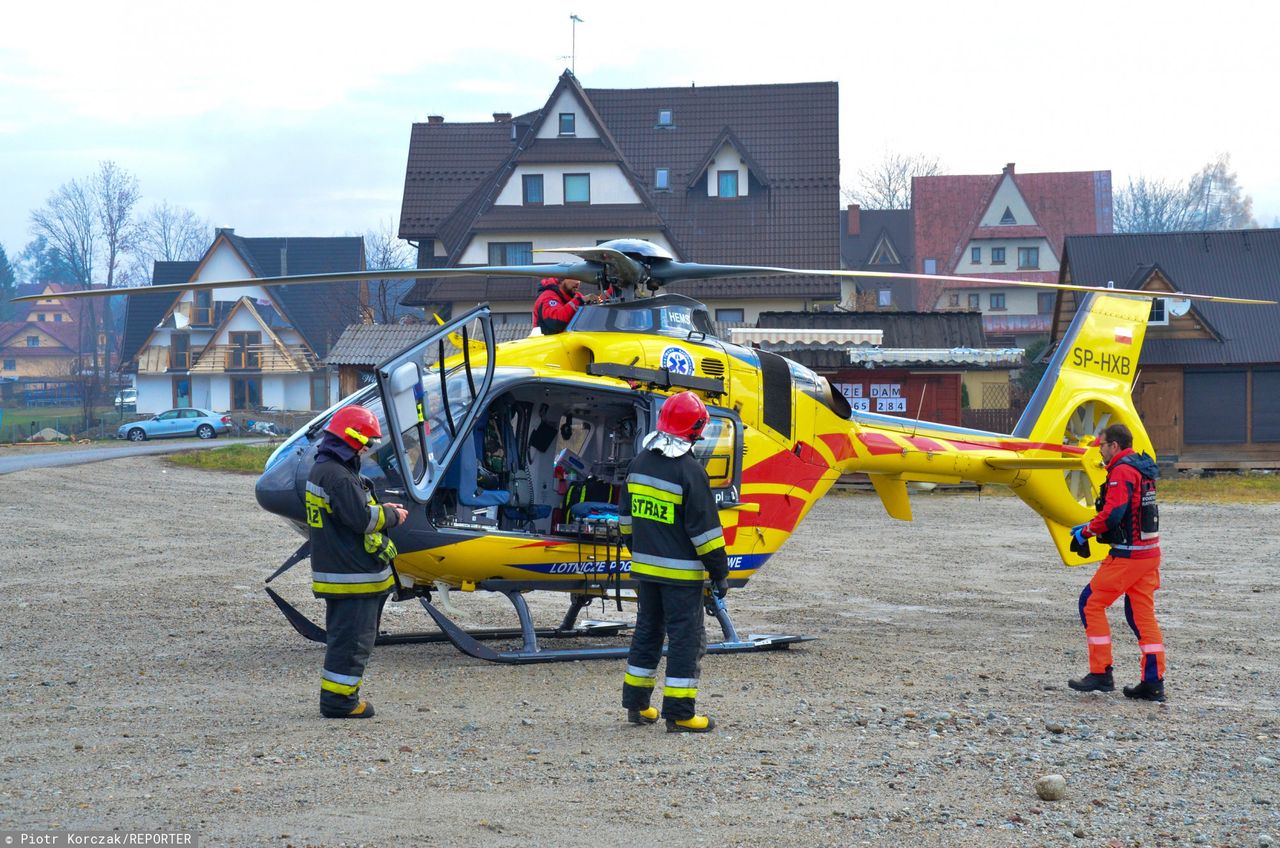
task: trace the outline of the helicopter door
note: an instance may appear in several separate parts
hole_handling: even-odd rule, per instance
[[[379,366],[376,375],[388,423],[389,435],[405,479],[407,493],[416,501],[424,504],[430,499],[445,470],[472,429],[484,403],[494,375],[494,338],[488,304],[483,304],[439,328],[434,334]]]

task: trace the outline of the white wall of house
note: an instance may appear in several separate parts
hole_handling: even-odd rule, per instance
[[[748,168],[738,151],[730,144],[726,142],[717,153],[715,158],[708,168],[707,173],[707,196],[718,197],[719,189],[719,171],[738,170],[738,196],[748,196]]]
[[[941,295],[935,305],[937,309],[957,308],[950,303],[950,297],[954,294],[959,296],[958,307],[963,309],[969,307],[969,294],[979,295],[979,309],[984,313],[992,312],[990,305],[990,294],[1002,292],[1005,296],[1005,308],[996,312],[1013,315],[1033,315],[1040,314],[1038,307],[1038,296],[1039,290],[1027,288],[992,288],[968,288],[946,292]]]
[[[147,375],[143,374],[136,377],[135,384],[137,391],[136,409],[139,415],[153,414],[164,411],[172,407],[173,403],[172,392],[172,383],[169,375]],[[193,397],[193,405],[200,405]]]
[[[548,249],[568,247],[592,247],[599,239],[620,237],[623,233],[577,232],[565,232],[486,233],[474,238],[464,251],[458,263],[462,265],[488,265],[488,246],[490,242],[531,242],[534,249]],[[629,238],[646,239],[674,254],[670,245],[663,235],[655,231],[624,234]],[[576,258],[569,254],[535,254],[534,263],[554,264],[563,261],[571,261]]]
[[[1027,239],[972,239],[965,247],[962,257],[955,270],[956,274],[990,275],[1015,272],[1021,270],[1032,270],[1058,272],[1059,264],[1047,239],[1043,238],[1031,238]],[[1033,269],[1018,268],[1018,251],[1020,247],[1038,247],[1038,266]],[[1005,248],[1005,262],[1001,264],[992,264],[992,248]],[[972,249],[976,247],[981,249],[981,261],[977,263],[972,262]]]
[[[578,164],[530,164],[517,166],[494,203],[500,206],[523,206],[523,175],[543,175],[544,206],[564,206],[564,174],[588,174],[590,178],[590,205],[625,204],[639,204],[641,199],[618,166],[612,163]]]
[[[538,139],[550,139],[559,138],[559,117],[560,113],[575,113],[575,138],[600,138],[599,131],[590,120],[576,96],[571,91],[566,89],[557,98],[548,111],[546,119],[541,126],[537,135]]]
[[[282,381],[282,404],[269,404],[284,410],[309,410],[311,406],[311,395],[310,388],[311,372],[307,372],[300,375]]]
[[[1009,224],[1000,224],[1007,207],[1015,220],[1014,226],[1029,226],[1038,224],[1011,176],[1007,174],[1002,177],[1002,181],[978,226],[985,227],[1010,226]]]

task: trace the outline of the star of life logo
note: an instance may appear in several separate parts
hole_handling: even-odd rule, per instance
[[[676,347],[668,347],[661,356],[661,367],[673,373],[684,375],[694,375],[694,365],[692,357],[683,349]]]

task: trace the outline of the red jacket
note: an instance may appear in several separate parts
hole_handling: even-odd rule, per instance
[[[556,278],[544,278],[541,282],[538,296],[533,307],[532,320],[533,326],[541,328],[543,334],[552,334],[563,332],[579,307],[585,303],[582,297],[576,292],[567,300]]]
[[[1155,505],[1154,480],[1159,474],[1153,460],[1145,454],[1137,454],[1129,447],[1118,452],[1108,466],[1108,475],[1100,496],[1101,505],[1097,514],[1085,527],[1085,536],[1097,536],[1112,547],[1112,553],[1115,557],[1142,559],[1160,556],[1158,532],[1158,515],[1154,513]],[[1147,507],[1148,531],[1143,530],[1144,507],[1143,502],[1144,488],[1150,501]]]

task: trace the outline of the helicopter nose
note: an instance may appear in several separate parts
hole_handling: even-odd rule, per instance
[[[301,449],[281,458],[261,475],[255,486],[256,499],[263,509],[296,522],[305,522],[305,510],[303,494],[311,462],[306,461],[310,451]]]

